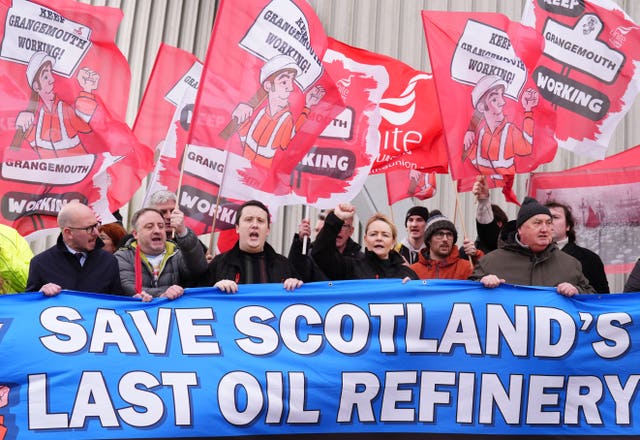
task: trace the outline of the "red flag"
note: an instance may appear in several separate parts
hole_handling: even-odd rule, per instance
[[[380,102],[381,120],[379,129],[381,138],[379,151],[371,170],[371,174],[385,173],[389,171],[411,169],[426,172],[433,171],[440,173],[448,173],[447,153],[441,118],[438,105],[435,84],[431,74],[416,70],[394,58],[360,49],[352,48],[350,54],[358,54],[357,58],[384,67],[388,78],[388,85]]]
[[[165,45],[161,45],[134,127],[134,132],[146,143],[156,147],[157,158],[155,167],[149,178],[149,182],[143,205],[146,205],[147,197],[159,190],[168,190],[179,194],[178,206],[185,215],[185,224],[198,235],[211,232],[214,223],[213,218],[217,212],[215,226],[216,230],[226,230],[234,227],[235,216],[239,203],[223,199],[217,200],[218,185],[200,179],[203,174],[219,172],[224,168],[222,162],[210,163],[199,153],[200,149],[194,145],[187,149],[188,160],[184,161],[191,118],[202,71],[202,63],[191,53]],[[182,176],[184,162],[187,166]]]
[[[385,173],[388,199],[389,206],[401,200],[412,197],[417,198],[420,200],[425,200],[434,196],[436,192],[436,172],[430,172],[427,173],[415,170],[400,170],[390,171]]]
[[[98,7],[67,0],[19,1],[0,0],[0,17],[3,23],[0,56],[2,111],[5,120],[13,123],[0,126],[0,139],[5,145],[0,179],[3,183],[1,193],[3,209],[0,216],[0,221],[16,228],[24,235],[37,230],[56,226],[56,216],[61,206],[71,200],[79,200],[89,204],[103,221],[112,220],[111,212],[127,203],[152,165],[151,152],[138,142],[124,121],[130,78],[129,66],[113,41],[123,13],[118,8]]]
[[[604,264],[607,273],[626,273],[631,270],[640,252],[640,243],[636,239],[640,234],[640,203],[637,197],[640,192],[640,156],[640,145],[605,159],[564,171],[556,172],[532,173],[529,184],[529,194],[543,203],[552,200],[567,204],[571,207],[576,221],[576,233],[579,244],[588,248],[599,254]]]
[[[142,143],[159,152],[161,148],[175,112],[188,90],[193,91],[191,102],[187,102],[185,106],[178,110],[186,114],[184,119],[190,115],[188,106],[193,107],[202,69],[202,62],[194,55],[187,51],[164,44],[161,44],[139,108],[133,128],[133,132]]]
[[[543,38],[532,29],[513,22],[502,14],[422,11],[423,19],[445,133],[451,173],[454,179],[474,178],[478,173],[487,175],[495,186],[504,186],[504,176],[530,171],[554,158],[556,148],[553,132],[555,118],[551,104],[539,98],[539,94],[535,91],[531,73],[541,53]]]
[[[609,0],[589,0],[570,2],[546,2],[527,0],[522,19],[522,23],[535,27],[545,38],[544,52],[533,72],[535,86],[543,99],[552,103],[561,123],[555,127],[555,136],[560,147],[595,158],[604,158],[606,150],[615,128],[632,106],[640,88],[640,73],[638,67],[640,60],[640,27],[631,20],[618,5]]]
[[[237,198],[257,198],[271,205],[306,203],[321,207],[332,206],[339,202],[352,200],[364,184],[368,175],[372,160],[377,152],[379,142],[378,127],[379,120],[378,101],[387,82],[383,70],[378,66],[358,57],[359,52],[353,48],[330,38],[330,45],[323,59],[324,68],[335,79],[347,106],[326,128],[317,138],[312,149],[306,153],[289,178],[290,191],[286,193],[275,194],[251,188],[244,184],[246,159],[231,154],[225,164],[225,182],[223,188],[223,194]]]
[[[226,160],[225,179],[238,179],[246,190],[241,199],[255,198],[262,192],[279,195],[289,194],[295,181],[291,174],[323,130],[344,107],[334,81],[328,74],[322,61],[328,42],[321,23],[308,3],[300,0],[261,0],[249,2],[222,1],[214,27],[193,117],[193,127],[190,134],[190,144],[227,151],[238,166],[230,166]],[[240,185],[233,183],[229,186],[236,191]],[[227,191],[224,182],[223,193]]]

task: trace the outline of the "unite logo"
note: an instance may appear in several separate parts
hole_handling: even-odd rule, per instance
[[[411,154],[411,149],[421,143],[423,136],[421,132],[412,130],[403,130],[401,127],[408,123],[413,119],[416,109],[416,88],[419,80],[430,80],[432,75],[424,73],[419,73],[411,78],[406,87],[399,97],[386,97],[380,100],[380,109],[381,115],[387,125],[392,127],[386,127],[381,130],[381,140],[380,153],[389,152],[389,150],[399,153],[404,153]],[[389,160],[390,158],[385,155],[380,155],[378,161]]]
[[[399,97],[390,98],[390,97],[381,99],[380,103],[382,116],[386,121],[393,125],[399,126],[405,124],[412,119],[415,113],[416,101],[416,94],[415,89],[418,81],[431,79],[431,75],[423,73],[415,76],[410,79],[406,87]]]

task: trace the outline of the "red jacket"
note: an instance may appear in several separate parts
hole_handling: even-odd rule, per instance
[[[466,259],[461,259],[458,247],[454,244],[451,254],[443,261],[428,259],[429,251],[427,247],[420,253],[418,262],[410,266],[420,279],[456,279],[467,280],[473,271],[473,263]],[[473,260],[476,260],[485,254],[481,251],[477,249],[477,253]]]

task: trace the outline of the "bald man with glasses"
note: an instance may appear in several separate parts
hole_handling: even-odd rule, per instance
[[[34,257],[31,261],[29,269],[26,291],[40,291],[47,296],[57,295],[62,290],[72,290],[101,293],[123,294],[120,279],[119,267],[116,258],[110,253],[102,249],[104,243],[98,238],[100,224],[91,208],[81,203],[75,201],[67,204],[60,209],[57,219],[60,230],[60,234],[55,245]]]

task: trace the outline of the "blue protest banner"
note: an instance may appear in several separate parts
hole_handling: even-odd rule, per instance
[[[36,293],[0,296],[0,439],[73,439],[208,438],[293,435],[302,438],[334,434],[339,437],[362,438],[386,434],[398,438],[467,438],[484,433],[503,438],[527,436],[639,438],[640,336],[640,294],[584,295],[566,299],[550,288],[503,286],[491,290],[469,281],[436,281],[362,280],[307,284],[290,293],[280,285],[242,285],[236,295],[226,295],[213,288],[190,289],[176,301],[156,299],[149,303],[116,296],[66,291],[53,298]]]

